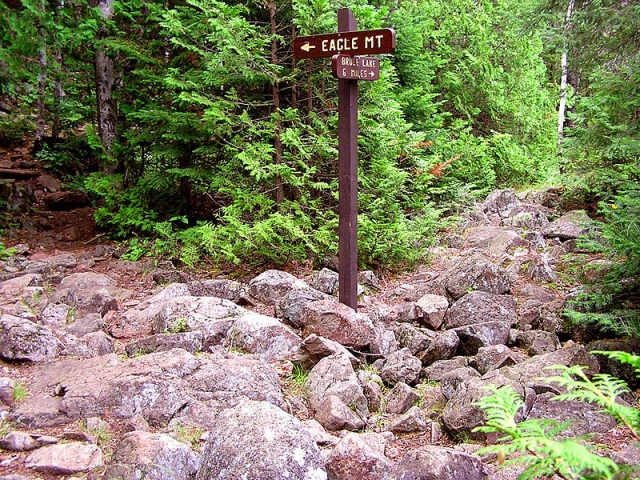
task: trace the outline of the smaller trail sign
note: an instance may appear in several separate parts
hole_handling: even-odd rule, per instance
[[[324,34],[300,37],[295,38],[293,44],[295,59],[301,59],[331,57],[336,54],[355,55],[364,55],[390,53],[394,51],[396,46],[396,32],[392,29],[380,29],[364,31],[350,31],[331,34]]]
[[[378,59],[374,57],[353,57],[346,55],[334,55],[332,58],[332,73],[334,77],[340,79],[359,80],[374,81],[379,79],[380,63]]]

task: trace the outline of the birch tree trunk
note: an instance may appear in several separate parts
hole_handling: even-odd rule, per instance
[[[38,108],[35,137],[35,147],[39,148],[42,146],[46,124],[45,117],[45,97],[46,89],[47,63],[46,34],[43,26],[40,26],[38,33],[40,38],[39,67],[37,98],[37,110]],[[43,12],[45,7],[42,1],[41,5]]]
[[[115,172],[117,164],[111,157],[111,150],[113,142],[116,137],[117,121],[116,102],[112,95],[114,87],[115,79],[112,59],[108,55],[104,47],[99,46],[96,50],[94,60],[96,92],[98,133],[109,159],[103,167],[104,173],[111,174]],[[99,0],[98,6],[104,19],[109,21],[113,14],[113,0]],[[110,36],[106,25],[102,25],[98,32],[98,36],[101,40]]]
[[[562,144],[564,136],[565,115],[566,109],[567,84],[568,72],[568,52],[566,51],[562,53],[561,62],[561,68],[562,72],[561,76],[560,93],[560,100],[558,112],[558,138],[557,142],[558,154],[562,154]],[[573,13],[575,2],[575,0],[570,0],[569,3],[565,20],[565,34],[568,35],[568,31]]]

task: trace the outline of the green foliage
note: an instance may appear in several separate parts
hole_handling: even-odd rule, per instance
[[[563,373],[559,376],[550,377],[548,380],[558,384],[567,389],[567,393],[558,395],[554,399],[567,401],[578,400],[601,406],[605,412],[612,416],[620,423],[625,425],[632,433],[640,441],[640,410],[615,401],[622,394],[630,391],[624,381],[606,374],[597,374],[590,378],[584,373],[584,368],[580,366],[564,367],[554,366]],[[640,357],[622,352],[616,352],[611,355],[607,352],[593,352],[608,355],[624,362],[632,364],[640,374]]]
[[[23,143],[26,137],[33,132],[35,126],[28,118],[16,118],[12,116],[10,117],[0,117],[0,146],[9,147],[13,147]]]
[[[640,188],[633,182],[628,182],[629,188],[611,197],[607,203],[601,202],[600,211],[604,217],[604,222],[600,223],[603,242],[586,242],[591,249],[602,251],[612,261],[610,270],[602,277],[597,279],[582,292],[578,296],[565,313],[574,322],[596,324],[603,330],[619,334],[640,337],[640,311],[638,291],[640,284]]]
[[[518,479],[550,478],[555,475],[565,479],[612,478],[621,468],[609,458],[600,456],[587,444],[568,438],[556,438],[568,425],[542,419],[533,419],[516,422],[516,415],[525,405],[518,394],[509,386],[500,387],[490,386],[491,395],[483,397],[477,404],[487,416],[487,423],[473,431],[504,434],[496,444],[484,448],[477,453],[496,453],[501,462],[506,459],[505,464],[519,464],[527,468]],[[566,388],[566,393],[555,396],[554,400],[564,401],[577,400],[596,404],[627,427],[636,440],[640,440],[640,410],[617,402],[617,397],[628,390],[624,382],[609,375],[597,374],[591,379],[585,375],[583,367],[577,366],[567,367],[555,365],[549,368],[561,371],[561,375],[546,379]],[[640,374],[640,357],[622,352],[595,352],[632,364]]]
[[[18,403],[28,397],[30,393],[27,387],[23,383],[18,381],[19,382],[15,382],[13,392],[13,398],[14,402]]]
[[[15,250],[12,248],[6,248],[4,242],[0,242],[0,260],[4,261],[5,260],[15,255]]]

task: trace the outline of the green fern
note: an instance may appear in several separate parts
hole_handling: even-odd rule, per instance
[[[550,478],[555,475],[567,480],[576,480],[593,477],[611,479],[618,470],[618,466],[611,459],[599,456],[591,452],[588,447],[570,438],[556,440],[555,437],[567,427],[566,423],[560,424],[554,421],[535,419],[516,423],[516,412],[525,405],[518,394],[509,386],[500,387],[490,386],[486,388],[494,393],[476,403],[486,414],[488,418],[487,424],[473,430],[488,433],[504,433],[503,437],[498,440],[501,444],[488,446],[480,450],[477,454],[496,453],[501,462],[508,458],[504,464],[519,464],[525,467],[525,471],[517,478],[521,480],[531,480],[537,478]],[[512,458],[508,457],[518,454]]]

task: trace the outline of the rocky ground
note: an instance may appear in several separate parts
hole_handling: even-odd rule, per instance
[[[593,275],[587,265],[607,265],[603,260],[581,251],[575,239],[587,229],[584,212],[555,212],[555,191],[515,193],[508,190],[495,192],[473,210],[457,232],[444,235],[440,246],[433,249],[433,262],[401,277],[381,277],[362,271],[358,313],[336,301],[337,275],[332,269],[288,273],[271,269],[244,281],[180,271],[168,263],[122,261],[113,245],[95,245],[95,231],[75,232],[63,224],[43,242],[39,233],[5,239],[17,252],[0,265],[0,479],[326,479],[514,479],[521,471],[516,467],[498,468],[495,457],[473,455],[483,445],[496,439],[472,431],[486,420],[475,402],[487,393],[485,385],[511,385],[526,404],[521,418],[574,419],[569,435],[595,434],[591,442],[604,444],[605,453],[620,462],[640,465],[640,451],[625,431],[595,406],[550,400],[562,388],[545,380],[550,365],[587,365],[591,374],[604,370],[627,378],[637,388],[637,379],[619,366],[589,352],[594,349],[638,349],[637,345],[622,340],[592,340],[591,332],[567,326],[561,316],[566,300],[576,293],[578,275]],[[52,193],[40,177],[32,177],[32,190],[46,199]],[[629,394],[623,401],[633,404],[638,400]]]

